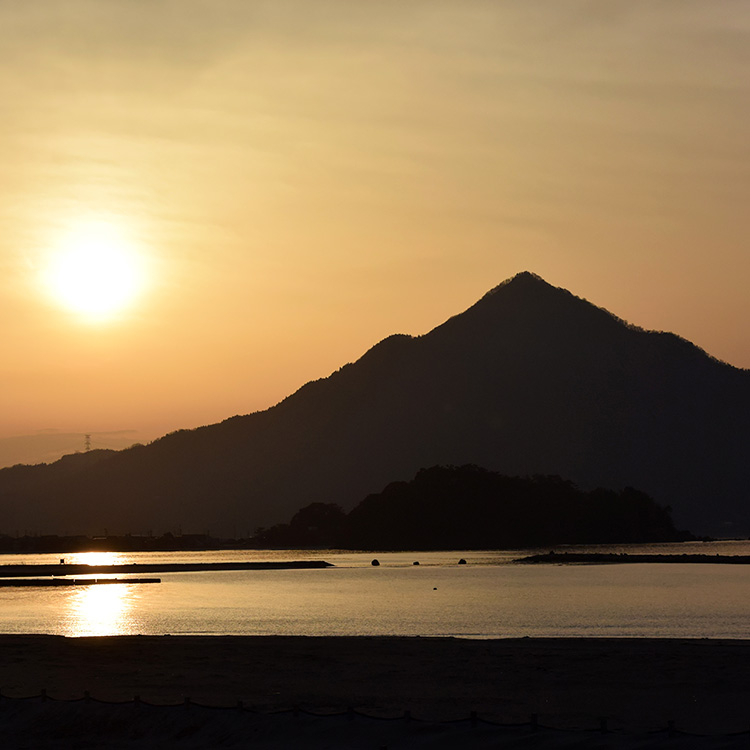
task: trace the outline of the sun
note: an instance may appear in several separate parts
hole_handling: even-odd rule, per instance
[[[52,250],[50,260],[45,273],[46,286],[56,302],[66,308],[91,320],[104,320],[130,306],[141,293],[144,281],[142,263],[134,246],[120,226],[108,221],[91,219],[76,223],[63,234]]]

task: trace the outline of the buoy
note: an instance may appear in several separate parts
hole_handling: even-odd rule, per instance
[[[379,566],[380,564],[378,560],[379,559],[374,559],[371,561],[371,565],[374,566]]]
[[[459,565],[462,565],[467,564],[465,559],[463,558],[461,558],[458,562]]]
[[[413,564],[414,566],[418,566],[420,564],[419,561],[414,561]]]

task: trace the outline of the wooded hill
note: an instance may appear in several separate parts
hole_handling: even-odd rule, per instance
[[[617,492],[601,489],[586,492],[559,477],[509,477],[471,465],[459,467],[434,467],[419,471],[412,481],[390,483],[379,493],[368,496],[347,514],[336,504],[314,503],[298,511],[288,524],[277,525],[258,534],[252,542],[260,548],[287,547],[326,547],[347,549],[393,550],[506,549],[578,544],[671,542],[692,539],[692,534],[675,530],[668,510],[661,507],[645,494],[632,488]]]

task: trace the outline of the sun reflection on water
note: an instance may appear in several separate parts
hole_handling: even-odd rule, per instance
[[[118,583],[80,586],[73,589],[68,603],[69,609],[67,618],[68,626],[66,635],[79,637],[84,636],[122,635],[133,632],[132,610],[133,604],[132,586]]]
[[[118,565],[124,563],[123,555],[115,552],[91,551],[89,552],[75,553],[71,554],[65,558],[66,563],[74,564],[93,565],[99,566],[102,565]]]

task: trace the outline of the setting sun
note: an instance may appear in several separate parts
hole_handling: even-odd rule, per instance
[[[104,319],[130,305],[140,293],[143,283],[143,275],[139,255],[120,227],[108,222],[91,220],[74,225],[59,242],[44,276],[49,290],[58,303],[69,309],[94,320]]]

